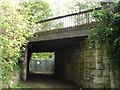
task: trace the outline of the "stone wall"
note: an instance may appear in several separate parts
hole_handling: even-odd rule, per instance
[[[26,81],[27,77],[27,62],[25,58],[25,57],[22,56],[19,61],[20,69],[20,80]]]
[[[107,57],[106,52],[104,46],[96,45],[96,47],[94,49],[90,48],[89,47],[85,40],[84,40],[82,41],[81,41],[72,45],[73,46],[65,46],[60,48],[55,51],[55,76],[59,78],[62,78],[75,84],[79,87],[86,88],[113,88],[120,87],[120,72],[112,70],[111,68],[112,68],[110,63]],[[29,63],[27,59],[28,55],[27,56],[26,50],[23,54],[23,55],[20,60],[21,64],[21,79],[26,80],[27,78],[27,70],[29,70],[28,67],[27,63]]]
[[[78,44],[79,45],[72,46],[74,47],[68,48],[66,47],[60,50],[56,51],[56,55],[55,60],[56,58],[55,65],[55,73],[57,77],[62,78],[68,81],[71,81],[77,85],[77,86],[85,88],[105,88],[118,87],[119,84],[120,86],[120,83],[118,83],[118,79],[119,81],[120,79],[118,72],[114,72],[114,74],[112,70],[111,71],[111,66],[109,61],[106,55],[106,54],[105,50],[103,46],[98,46],[98,45],[93,49],[89,48],[86,42],[87,41],[83,41]],[[118,78],[119,76],[119,80]]]
[[[18,61],[20,69],[20,80],[26,81],[27,77],[27,54],[28,56],[27,51],[27,47],[24,48],[26,49],[22,49],[21,57],[20,58]]]

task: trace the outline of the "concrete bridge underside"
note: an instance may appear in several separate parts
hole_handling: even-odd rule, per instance
[[[84,41],[85,41],[86,38],[88,34],[88,29],[94,28],[92,27],[95,26],[95,23],[92,24],[86,24],[86,27],[83,25],[75,27],[64,28],[64,29],[50,31],[42,32],[35,33],[33,39],[32,37],[28,43],[27,52],[27,79],[29,76],[29,66],[30,62],[31,54],[35,52],[55,52],[55,58],[54,75],[55,77],[60,78],[64,80],[69,81],[73,83],[77,83],[74,80],[70,79],[71,78],[73,73],[77,75],[79,73],[76,70],[76,66],[75,68],[68,65],[72,65],[75,61],[76,62],[75,58],[72,57],[76,57],[76,50],[79,51],[80,43]],[[76,71],[76,72],[75,73],[72,71]],[[80,77],[79,75],[78,77]],[[65,69],[66,68],[68,69]]]
[[[54,52],[58,51],[62,49],[64,52],[64,48],[70,48],[74,46],[79,45],[77,44],[81,42],[80,41],[86,40],[84,39],[88,36],[82,36],[84,37],[79,37],[69,38],[59,39],[51,40],[41,41],[29,42],[28,44],[28,48],[29,52]]]
[[[28,71],[28,76],[27,76],[29,79],[29,65],[30,61],[31,53],[36,52],[55,52],[55,60],[54,73],[54,77],[57,78],[62,79],[66,81],[69,81],[74,84],[75,82],[71,80],[67,79],[67,76],[68,76],[71,77],[71,75],[69,76],[69,73],[73,74],[71,73],[74,73],[69,70],[77,71],[73,69],[75,69],[77,69],[70,66],[68,66],[68,72],[65,68],[65,66],[74,63],[74,59],[70,57],[70,56],[77,57],[75,56],[76,54],[77,53],[72,52],[76,49],[74,48],[79,49],[80,43],[81,42],[85,40],[87,36],[82,36],[84,37],[79,37],[69,38],[59,39],[51,40],[41,41],[29,42],[28,45],[28,69],[27,67]],[[79,72],[75,72],[76,74]],[[68,75],[66,76],[65,75],[65,74]]]
[[[103,46],[96,46],[95,49],[90,49],[87,43],[86,38],[88,34],[88,30],[89,30],[94,27],[89,25],[88,24],[87,28],[81,28],[81,25],[80,28],[69,28],[65,30],[57,30],[53,31],[41,32],[36,33],[32,39],[28,42],[27,51],[27,79],[29,76],[29,65],[30,61],[31,53],[36,52],[55,52],[55,65],[54,67],[55,71],[54,76],[60,79],[60,78],[71,82],[75,84],[79,87],[90,88],[110,88],[111,86],[111,77],[110,73],[111,69],[110,68],[110,64]],[[116,84],[117,84],[117,82],[113,82]]]

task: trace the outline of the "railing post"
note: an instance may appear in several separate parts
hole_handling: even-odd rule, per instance
[[[84,25],[89,23],[93,21],[93,22],[95,21],[91,19],[94,19],[90,17],[93,15],[91,15],[94,10],[100,10],[101,8],[100,6],[99,8],[91,9],[79,12],[80,13],[74,13],[62,16],[52,18],[41,21],[36,22],[38,25],[38,23],[42,24],[40,25],[44,27],[42,27],[43,30],[47,30],[48,31],[49,30],[58,29],[70,27],[79,26],[83,24]],[[64,26],[61,25],[62,23],[63,25]]]

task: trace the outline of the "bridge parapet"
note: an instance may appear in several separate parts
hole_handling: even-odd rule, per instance
[[[68,38],[79,37],[88,36],[89,32],[89,30],[96,27],[98,23],[99,25],[99,22],[93,22],[91,23],[90,23],[83,25],[71,27],[64,28],[52,30],[48,31],[35,33],[32,38],[29,39],[30,42],[39,41],[43,41],[50,40],[59,39]]]
[[[84,28],[85,26],[84,25],[89,23],[96,22],[96,21],[92,16],[94,10],[101,10],[101,7],[93,9],[91,9],[79,12],[80,13],[74,13],[62,16],[52,18],[41,21],[35,22],[37,23],[37,27],[40,27],[38,29],[33,32],[36,33],[42,31],[54,30],[64,28],[73,27],[83,25]]]

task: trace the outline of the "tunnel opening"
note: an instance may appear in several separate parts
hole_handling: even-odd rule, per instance
[[[76,84],[78,79],[80,78],[76,75],[78,75],[80,70],[78,70],[78,66],[77,64],[79,57],[79,50],[80,42],[84,40],[86,38],[84,37],[81,38],[78,37],[74,38],[70,38],[51,40],[42,41],[28,42],[28,48],[27,65],[27,80],[30,81],[36,82],[40,82],[45,80],[45,82],[50,81],[50,82],[53,86],[56,83],[63,84],[63,86],[66,85],[71,87],[71,86],[75,88],[79,88],[81,86],[77,84]],[[32,56],[34,53],[42,53],[46,52],[54,53],[54,70],[53,68],[54,73],[52,75],[47,73],[48,74],[43,73],[39,74],[41,73],[29,73],[32,71],[36,71],[31,69],[31,65],[33,60],[30,59],[33,59]],[[39,65],[37,67],[39,68],[40,63],[37,59],[35,63]],[[55,83],[52,83],[52,81],[55,81]],[[82,73],[81,75],[80,79],[82,77]],[[46,66],[45,68],[47,68]]]
[[[55,57],[54,52],[36,52],[38,53],[33,52],[31,56],[29,68],[30,69],[30,73],[41,74],[49,74],[53,75],[54,73],[54,63],[55,59],[54,61]]]
[[[62,74],[60,73],[61,71],[59,73],[59,75],[58,74],[57,76],[58,70],[57,68],[63,67],[62,65],[60,66],[58,65],[58,61],[56,65],[56,62],[57,60],[54,59],[56,59],[55,54],[56,56],[55,52],[33,52],[32,51],[31,56],[29,63],[29,76],[26,83],[27,83],[28,86],[32,88],[51,88],[55,89],[53,88],[69,89],[75,89],[75,90],[79,88],[74,84],[70,82],[69,82],[61,77],[58,76],[60,75],[61,76]]]

